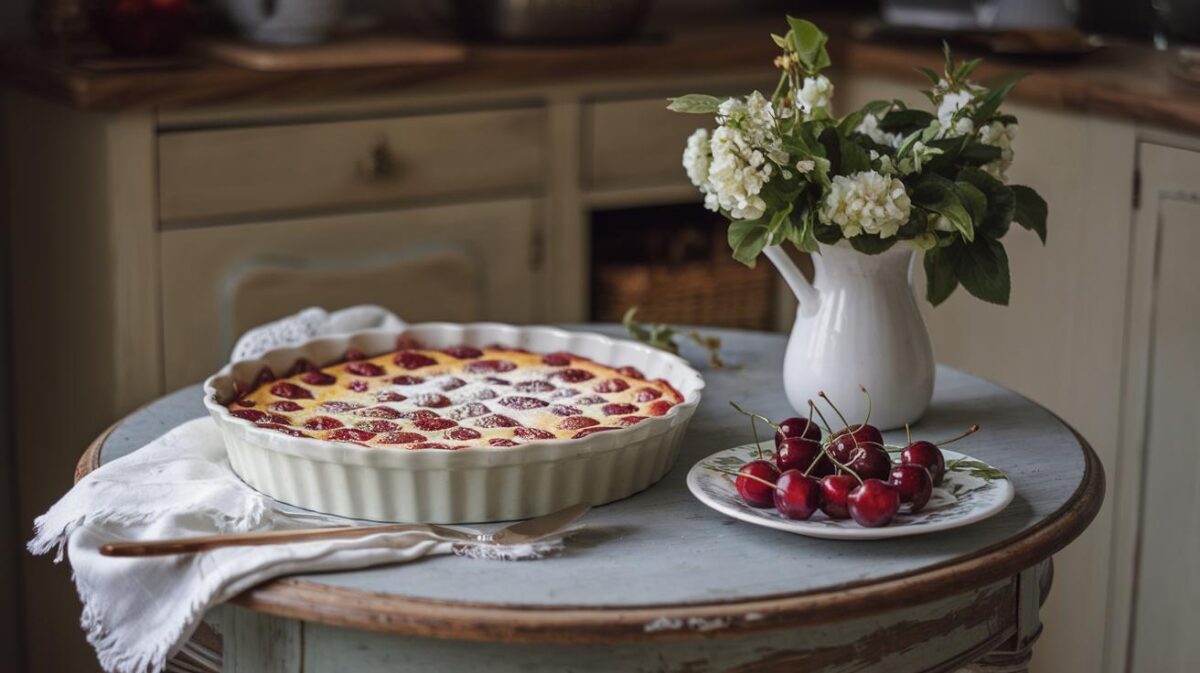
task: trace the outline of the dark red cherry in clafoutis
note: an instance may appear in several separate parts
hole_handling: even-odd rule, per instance
[[[898,489],[886,482],[876,479],[866,479],[863,483],[854,489],[848,497],[848,510],[853,520],[861,526],[871,528],[885,526],[890,523],[898,511],[900,504],[900,497]]]
[[[901,502],[910,504],[910,512],[915,513],[921,511],[928,502],[932,494],[933,482],[930,474],[927,469],[922,466],[907,464],[902,464],[892,468],[889,481],[899,492]]]
[[[853,476],[846,474],[829,475],[822,478],[820,483],[822,494],[822,503],[821,508],[831,519],[848,519],[850,516],[848,508],[848,499],[851,492],[859,486],[859,481]]]
[[[795,469],[818,478],[833,473],[834,467],[828,457],[824,455],[820,442],[799,437],[789,437],[776,446],[775,463],[781,471]]]
[[[904,465],[913,465],[923,467],[928,470],[934,486],[941,485],[945,472],[945,464],[943,454],[939,447],[931,442],[921,440],[911,443],[900,452],[900,463]]]
[[[778,512],[786,518],[796,520],[808,520],[821,506],[821,490],[820,483],[815,479],[809,476],[805,476],[801,470],[791,469],[782,473],[776,482],[774,494],[774,503]]]
[[[775,465],[765,460],[755,460],[746,463],[738,470],[735,486],[736,490],[746,503],[754,507],[764,508],[773,506],[775,485],[779,476],[779,471]]]
[[[892,466],[889,454],[878,445],[860,445],[851,450],[847,460],[841,461],[862,479],[878,479],[884,481],[888,479]]]
[[[789,417],[778,424],[774,438],[777,449],[787,438],[801,438],[817,442],[821,441],[822,433],[819,427],[808,419],[801,417]]]

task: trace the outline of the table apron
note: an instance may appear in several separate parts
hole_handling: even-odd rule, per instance
[[[798,629],[780,629],[725,635],[694,628],[695,638],[590,645],[471,642],[384,634],[287,619],[226,605],[219,615],[225,639],[225,671],[232,673],[300,673],[304,671],[367,673],[378,671],[423,671],[504,673],[642,671],[693,673],[724,671],[742,673],[780,671],[927,673],[946,671],[976,659],[1015,635],[1021,584],[1017,576],[949,597],[884,613]],[[666,621],[646,628],[680,628]]]

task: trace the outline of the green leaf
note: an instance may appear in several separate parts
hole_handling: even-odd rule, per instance
[[[925,75],[930,80],[931,84],[936,86],[940,80],[940,76],[933,70],[927,67],[918,67],[914,69]]]
[[[872,255],[879,254],[888,250],[899,240],[895,236],[885,239],[883,239],[876,235],[868,234],[861,234],[849,239],[851,246],[856,250],[865,254]]]
[[[981,166],[1001,158],[1001,151],[999,147],[972,142],[964,146],[958,154],[958,162],[972,166]]]
[[[988,204],[986,195],[974,185],[965,181],[954,182],[956,191],[972,221],[974,228],[984,219]]]
[[[715,114],[718,110],[720,105],[725,99],[718,98],[710,95],[698,94],[691,94],[669,99],[668,109],[677,112],[695,114]]]
[[[730,223],[728,231],[728,242],[733,251],[733,258],[751,268],[755,267],[757,257],[768,242],[769,234],[768,226],[760,219],[755,220],[737,220]]]
[[[974,240],[974,229],[971,215],[964,204],[954,183],[936,174],[929,174],[922,178],[911,191],[910,200],[920,207],[947,218],[967,241]]]
[[[983,60],[977,58],[960,62],[955,70],[954,79],[960,82],[966,80],[978,67]]]
[[[884,132],[907,134],[915,130],[927,127],[936,117],[928,111],[916,109],[904,109],[900,110],[892,110],[882,117],[879,122],[879,128]]]
[[[816,25],[809,21],[788,16],[787,21],[791,29],[788,36],[789,42],[792,48],[797,54],[801,62],[811,73],[829,66],[830,62],[825,46],[828,38]]]
[[[989,237],[979,237],[972,242],[958,245],[959,251],[954,260],[955,276],[965,289],[979,299],[1001,305],[1007,305],[1009,301],[1011,283],[1007,256],[1002,244],[998,241]]]
[[[783,242],[792,228],[789,216],[792,212],[794,208],[794,202],[789,202],[785,207],[773,213],[767,227],[768,231],[768,244],[773,245],[777,245]]]
[[[820,243],[830,245],[837,243],[842,237],[842,233],[839,227],[823,223],[818,221],[814,225],[813,231],[815,239]]]
[[[937,306],[950,296],[958,286],[954,265],[955,247],[940,248],[936,247],[925,252],[923,263],[927,279],[926,296],[931,305]]]
[[[791,240],[796,247],[803,252],[814,253],[818,251],[819,245],[814,232],[816,221],[815,209],[804,203],[798,217],[800,225],[792,227]],[[792,217],[793,221],[797,221],[797,217]]]
[[[631,337],[638,341],[659,349],[675,354],[679,354],[679,349],[675,341],[675,330],[666,324],[660,324],[644,326],[636,321],[635,317],[638,307],[634,306],[627,310],[623,317],[622,323]]]
[[[864,148],[853,140],[846,138],[840,138],[841,162],[840,166],[842,174],[846,175],[871,170],[870,156]]]
[[[771,37],[777,46],[783,49],[788,49],[788,43],[785,37],[772,33]]]
[[[1033,189],[1022,185],[1011,185],[1010,188],[1015,200],[1014,220],[1023,227],[1036,232],[1041,240],[1045,244],[1047,233],[1047,227],[1048,207],[1044,199]]]
[[[974,120],[978,125],[987,121],[998,111],[999,107],[1005,98],[1021,79],[1025,77],[1025,73],[1015,73],[1003,77],[989,83],[989,91],[977,103],[974,114]]]
[[[1015,198],[1011,189],[989,174],[981,169],[969,166],[962,169],[957,176],[959,181],[972,184],[983,193],[987,201],[987,207],[982,219],[976,219],[976,230],[985,235],[998,239],[1006,234],[1014,218]]]

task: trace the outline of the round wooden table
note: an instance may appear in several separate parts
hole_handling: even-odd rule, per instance
[[[708,385],[673,471],[645,492],[593,510],[583,520],[588,526],[559,557],[527,562],[499,562],[445,556],[407,565],[278,579],[249,591],[211,615],[222,633],[225,671],[306,671],[672,671],[947,671],[968,664],[991,671],[1023,671],[1041,627],[1037,612],[1050,587],[1052,555],[1079,535],[1094,517],[1103,499],[1104,477],[1100,463],[1083,438],[1046,409],[1006,389],[947,367],[939,368],[933,404],[913,433],[926,438],[948,437],[977,422],[983,430],[956,448],[1005,470],[1017,490],[1015,499],[1002,514],[963,529],[897,540],[848,542],[805,538],[732,520],[698,503],[684,487],[687,468],[707,454],[750,440],[749,424],[726,404],[733,399],[774,418],[790,414],[779,377],[785,341],[778,335],[720,330],[727,369],[704,369]],[[199,385],[163,397],[121,421],[95,442],[80,463],[82,473],[134,450],[183,421],[203,415]],[[211,633],[181,654],[188,667],[214,657]],[[902,443],[902,433],[887,433],[888,443]]]

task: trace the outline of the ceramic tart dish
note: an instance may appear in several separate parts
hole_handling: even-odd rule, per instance
[[[682,358],[634,342],[547,327],[521,327],[490,323],[467,324],[427,323],[316,339],[295,347],[272,350],[259,358],[231,363],[204,383],[205,405],[220,427],[234,471],[252,487],[282,502],[316,511],[369,520],[459,523],[514,519],[540,515],[579,502],[604,504],[647,488],[670,471],[705,382]]]

